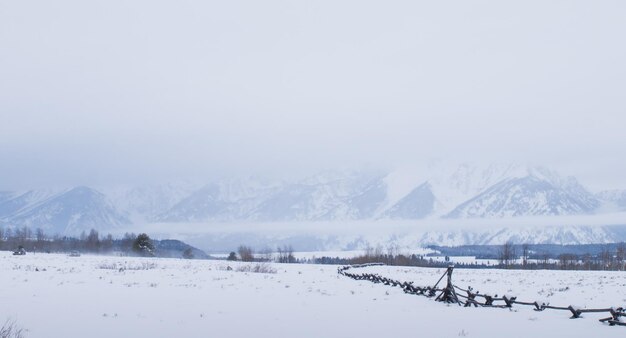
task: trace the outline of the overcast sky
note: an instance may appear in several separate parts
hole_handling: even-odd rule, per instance
[[[588,186],[626,188],[626,1],[612,1],[295,1],[282,1],[40,0],[26,1],[0,0],[0,188],[72,184],[142,183],[185,178],[202,179],[234,174],[289,175],[326,168],[374,166],[389,168],[432,159],[537,162],[577,176]]]

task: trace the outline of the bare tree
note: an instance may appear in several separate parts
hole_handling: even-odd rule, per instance
[[[582,257],[583,269],[587,270],[591,270],[593,262],[592,255],[589,253],[585,253]]]
[[[100,243],[99,236],[98,232],[94,229],[91,229],[85,240],[85,246],[87,250],[95,252],[99,251],[100,247]]]
[[[40,250],[44,251],[43,250],[46,245],[46,236],[42,228],[37,228],[35,232],[35,236],[36,242],[34,248],[33,246],[33,251]]]
[[[295,263],[296,261],[295,257],[293,254],[293,248],[290,246],[286,246],[282,247],[278,247],[277,252],[278,250],[278,262],[281,263]]]
[[[36,231],[35,235],[38,245],[42,245],[47,239],[47,237],[45,233],[42,228],[37,228]]]
[[[624,262],[626,259],[626,243],[622,242],[618,244],[616,251],[615,259],[616,263],[616,267],[619,271],[624,270]]]
[[[382,245],[380,244],[378,244],[374,250],[373,255],[376,259],[380,259],[384,254],[384,250]]]
[[[32,238],[32,231],[27,226],[23,226],[25,227],[15,229],[15,237],[19,245],[23,245],[27,242],[26,241]]]
[[[612,261],[612,256],[610,251],[608,248],[604,248],[599,254],[602,266],[602,269],[605,270],[610,269]]]
[[[576,268],[578,264],[578,259],[577,255],[570,253],[564,253],[559,255],[559,262],[561,269],[576,269]]]
[[[529,254],[530,253],[529,246],[528,244],[523,244],[522,249],[522,264],[524,268],[527,268],[528,264]]]
[[[504,265],[507,269],[511,265],[515,258],[515,249],[513,244],[509,241],[506,242],[506,243],[502,245],[499,255],[499,260],[501,265]]]
[[[542,258],[542,266],[544,269],[548,268],[548,266],[550,262],[550,255],[547,253],[543,253]]]
[[[111,234],[107,234],[107,235],[101,242],[101,247],[103,251],[107,252],[112,250],[113,246],[113,238]]]
[[[133,233],[125,233],[122,239],[121,244],[121,250],[124,252],[129,252],[131,251],[136,238],[137,238],[137,235]]]
[[[261,259],[261,260],[266,261],[268,262],[273,260],[273,253],[271,248],[267,247],[260,251]]]
[[[393,243],[389,245],[388,244],[387,251],[386,263],[391,265],[395,264],[394,259],[399,255],[400,249],[399,245],[397,243]]]
[[[365,247],[365,251],[364,255],[365,259],[368,259],[372,257],[373,255],[373,249],[369,242],[367,242]]]
[[[252,248],[248,246],[242,245],[238,247],[238,252],[240,260],[248,262],[254,261],[254,252]]]

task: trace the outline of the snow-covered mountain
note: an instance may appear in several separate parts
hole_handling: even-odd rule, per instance
[[[286,182],[235,184],[228,182],[218,182],[200,188],[155,218],[159,222],[244,221],[318,221],[384,219],[420,219],[440,216],[457,218],[587,214],[592,213],[599,205],[597,198],[588,192],[573,178],[562,178],[549,170],[511,165],[493,165],[481,167],[465,164],[451,170],[438,168],[428,173],[419,172],[391,173],[338,172],[325,173],[295,182]]]
[[[393,221],[430,219],[505,218],[523,216],[551,216],[588,215],[606,211],[626,210],[626,191],[613,191],[592,195],[574,177],[563,177],[548,169],[508,164],[482,166],[467,164],[456,166],[445,166],[435,163],[418,170],[398,170],[390,172],[354,171],[329,171],[299,180],[269,180],[256,177],[215,181],[204,185],[185,183],[132,187],[98,188],[79,187],[62,191],[35,190],[26,192],[0,192],[0,225],[38,227],[61,233],[74,233],[93,228],[104,230],[135,224],[206,222],[295,222],[385,220]]]
[[[173,206],[166,212],[156,216],[156,220],[160,222],[186,222],[205,221],[211,219],[222,219],[222,217],[226,219],[230,217],[236,211],[230,208],[231,204],[227,201],[221,199],[220,193],[221,191],[219,186],[215,184],[210,184],[196,191]]]
[[[465,163],[458,166],[434,165],[427,174],[431,188],[438,202],[434,211],[434,215],[438,216],[442,216],[448,213],[456,207],[478,195],[492,186],[509,178],[522,176],[527,167],[514,164],[493,164],[486,166]]]
[[[57,194],[57,191],[47,190],[30,190],[32,191],[20,192],[7,192],[3,193],[3,197],[0,203],[0,220],[8,217],[21,211],[37,204]]]
[[[97,189],[105,194],[117,210],[121,210],[128,214],[133,222],[141,223],[154,221],[158,215],[170,209],[197,189],[195,185],[185,182],[180,182],[176,183],[171,183],[155,185],[129,186],[103,187]]]
[[[455,218],[465,218],[478,217],[482,218],[549,215],[591,214],[599,207],[600,203],[595,197],[581,186],[573,178],[562,179],[551,173],[549,177],[544,175],[546,171],[531,170],[526,176],[507,178],[492,186],[476,196],[453,209],[446,217]]]
[[[437,201],[433,193],[431,183],[424,183],[413,189],[409,194],[408,194],[388,209],[382,216],[383,218],[402,219],[421,219],[430,216],[435,210]]]
[[[157,216],[156,220],[162,222],[181,222],[215,220],[224,221],[242,220],[259,221],[302,221],[317,220],[362,219],[373,217],[385,199],[385,187],[379,175],[348,173],[341,175],[334,173],[325,173],[294,182],[271,182],[247,179],[245,185],[238,181],[228,181],[209,184],[195,191],[168,210]]]
[[[0,221],[9,226],[27,226],[33,229],[41,228],[48,233],[63,234],[77,234],[84,230],[94,229],[104,231],[130,223],[129,219],[122,213],[115,209],[102,193],[87,187],[78,187],[58,193],[47,193],[30,191],[8,199],[0,204]]]
[[[603,191],[595,195],[596,198],[604,203],[605,210],[610,211],[626,211],[626,190],[620,190],[614,189],[616,190],[611,190]]]

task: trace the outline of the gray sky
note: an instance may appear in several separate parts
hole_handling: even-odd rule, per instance
[[[568,174],[575,174],[588,186],[626,188],[626,43],[626,1],[232,1],[0,0],[0,187],[7,188],[62,184],[140,183],[181,178],[207,178],[228,174],[282,175],[334,167],[393,166],[417,163],[431,157],[466,160],[535,162],[545,164]]]

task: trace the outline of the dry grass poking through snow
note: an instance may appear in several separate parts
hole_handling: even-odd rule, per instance
[[[23,338],[24,336],[24,330],[18,326],[14,320],[7,319],[0,329],[0,338]]]
[[[277,270],[273,268],[269,264],[265,263],[256,263],[258,264],[241,265],[236,268],[237,273],[238,272],[242,272],[263,273],[267,273],[274,274],[278,271]]]
[[[124,262],[108,262],[99,264],[97,268],[101,269],[116,270],[121,271],[130,270],[132,271],[145,270],[157,269],[157,264],[152,262],[141,262],[140,264],[136,263],[130,263],[126,261]]]

